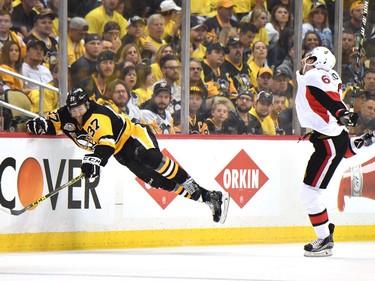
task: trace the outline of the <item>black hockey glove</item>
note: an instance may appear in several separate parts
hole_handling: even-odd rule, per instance
[[[43,117],[36,117],[26,122],[27,131],[31,133],[39,135],[48,133],[47,132],[48,126],[48,124],[45,118]]]
[[[82,161],[81,170],[81,172],[86,176],[84,177],[90,181],[88,182],[93,182],[96,178],[100,176],[100,169],[101,159],[97,157],[92,154],[88,155],[85,155]]]
[[[356,126],[359,117],[358,113],[352,112],[347,111],[349,110],[343,110],[338,113],[338,123],[341,125],[353,127]]]

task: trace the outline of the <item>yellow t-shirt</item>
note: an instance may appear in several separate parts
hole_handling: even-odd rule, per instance
[[[249,112],[249,113],[255,116],[261,124],[261,126],[265,135],[276,135],[276,132],[274,123],[272,119],[268,114],[268,116],[264,118],[260,118],[256,111],[254,107],[253,106]]]
[[[68,65],[70,66],[79,58],[85,54],[85,49],[83,40],[82,40],[74,46],[74,45],[69,36],[67,38],[67,51]]]
[[[104,29],[104,25],[108,22],[110,21],[114,21],[118,23],[120,27],[120,38],[121,38],[126,34],[127,20],[119,13],[115,11],[112,16],[107,15],[103,5],[94,9],[85,16],[85,18],[89,26],[89,27],[88,33],[93,33],[102,34]]]
[[[148,89],[138,88],[132,91],[138,95],[138,106],[139,106],[144,102],[150,99],[153,93],[151,89]]]
[[[57,93],[48,89],[44,89],[44,93],[43,91],[44,97],[43,107],[44,113],[45,113],[49,112],[58,108],[58,101],[59,101]],[[35,113],[39,113],[39,89],[34,89],[36,90],[31,90],[28,95],[32,103],[32,106],[31,111]]]

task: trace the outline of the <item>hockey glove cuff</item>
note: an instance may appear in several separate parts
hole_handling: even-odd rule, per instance
[[[356,126],[359,117],[358,113],[352,112],[347,111],[349,110],[342,110],[338,112],[338,123],[341,125],[353,127]]]
[[[100,165],[102,161],[99,157],[97,157],[92,154],[88,155],[85,155],[82,161],[81,170],[81,171],[85,176],[86,180],[87,178],[89,182],[94,182],[96,178],[100,177]]]
[[[48,129],[48,124],[45,118],[43,117],[35,117],[35,118],[26,122],[27,131],[31,133],[39,135],[46,134]]]

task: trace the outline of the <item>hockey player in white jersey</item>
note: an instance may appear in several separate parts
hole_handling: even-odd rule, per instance
[[[298,118],[302,127],[312,129],[309,140],[314,145],[314,151],[309,160],[306,169],[301,192],[302,204],[306,207],[310,220],[318,239],[304,246],[305,256],[331,256],[334,243],[333,238],[334,224],[330,223],[327,210],[321,199],[321,193],[327,186],[341,160],[355,155],[361,147],[371,145],[375,140],[373,134],[367,134],[360,137],[350,138],[346,126],[355,126],[359,115],[348,110],[342,99],[342,82],[337,72],[333,70],[336,60],[333,54],[326,47],[317,47],[307,53],[301,63],[301,68],[296,74],[298,89],[296,97],[296,109]]]

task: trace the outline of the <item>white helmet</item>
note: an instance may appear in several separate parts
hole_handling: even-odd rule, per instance
[[[330,50],[325,47],[319,46],[320,47],[316,47],[306,55],[306,59],[310,58],[314,58],[315,59],[314,63],[309,64],[315,66],[315,68],[322,69],[326,71],[327,71],[331,70],[334,66],[336,62],[335,56],[332,54]]]

